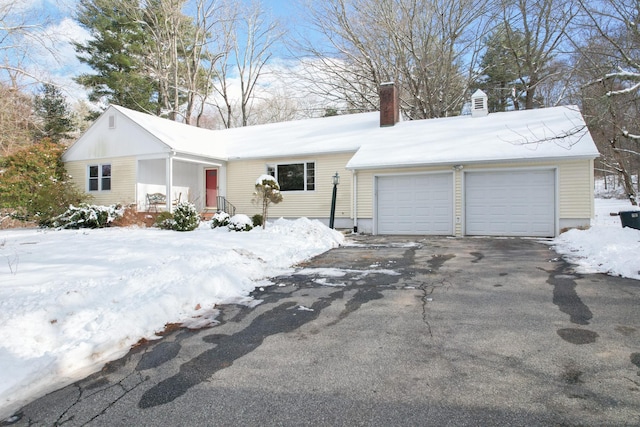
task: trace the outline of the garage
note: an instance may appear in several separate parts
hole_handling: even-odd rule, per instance
[[[453,173],[434,173],[432,174],[419,174],[380,176],[376,177],[376,185],[377,203],[376,207],[377,229],[377,234],[430,235],[453,235]]]
[[[526,236],[550,237],[555,235],[556,214],[555,201],[555,169],[547,170],[532,170],[473,172],[465,172],[464,186],[465,202],[465,235]]]

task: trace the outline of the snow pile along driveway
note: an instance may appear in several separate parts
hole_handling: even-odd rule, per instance
[[[552,240],[553,249],[560,254],[569,262],[577,265],[576,269],[577,273],[602,273],[640,280],[640,230],[629,228],[622,228],[619,217],[609,215],[613,212],[636,210],[628,201],[613,199],[595,199],[595,218],[590,229],[586,230],[571,229]]]
[[[215,305],[227,303],[252,303],[249,293],[256,287],[270,284],[266,278],[286,273],[295,264],[341,244],[344,236],[320,223],[303,218],[295,221],[279,220],[269,224],[265,231],[260,228],[247,232],[229,232],[226,228],[212,229],[205,225],[194,231],[182,233],[155,229],[115,228],[96,230],[9,230],[0,232],[0,363],[0,419],[4,419],[26,402],[97,371],[107,362],[123,356],[140,338],[154,339],[167,323],[183,323],[196,327],[208,324],[216,317]]]

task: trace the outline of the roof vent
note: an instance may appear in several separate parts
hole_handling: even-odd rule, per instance
[[[482,90],[478,89],[474,93],[471,98],[471,112],[472,117],[482,117],[488,115],[488,98],[486,94]]]

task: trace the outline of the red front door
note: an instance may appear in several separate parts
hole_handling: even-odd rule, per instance
[[[218,184],[217,169],[206,169],[206,207],[217,207]]]

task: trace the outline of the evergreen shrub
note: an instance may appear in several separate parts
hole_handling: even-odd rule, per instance
[[[230,216],[228,213],[221,211],[217,212],[216,213],[212,218],[211,223],[211,228],[225,227],[228,226],[229,222]]]
[[[123,209],[119,205],[105,206],[82,204],[79,206],[71,206],[62,214],[47,221],[42,224],[43,226],[69,229],[92,228],[103,228],[108,226],[114,221],[122,216]]]
[[[195,207],[192,203],[188,202],[180,202],[176,207],[173,214],[173,219],[175,222],[174,230],[179,231],[191,231],[197,228],[200,222],[200,218],[198,213]]]
[[[232,231],[249,231],[253,228],[253,224],[251,219],[247,215],[243,214],[237,214],[229,219],[228,229]]]

